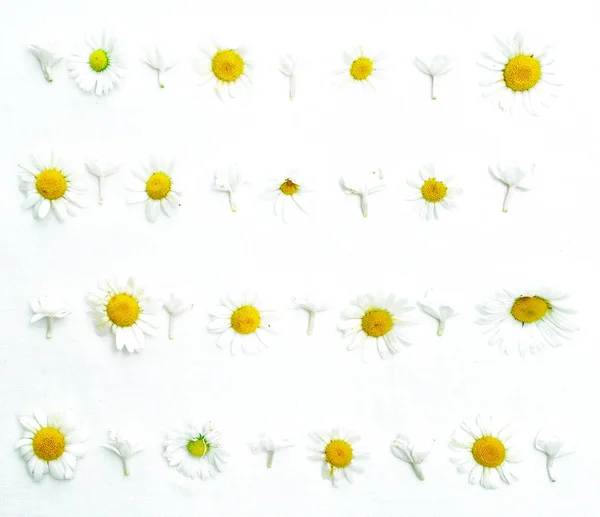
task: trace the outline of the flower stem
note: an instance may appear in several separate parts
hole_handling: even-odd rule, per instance
[[[173,331],[174,323],[174,316],[171,314],[169,314],[168,333],[169,339],[172,340],[174,339]]]
[[[272,451],[272,450],[267,452],[267,468],[271,468],[273,462],[275,451]]]
[[[229,197],[230,205],[232,212],[236,212],[237,210],[236,204],[235,195],[233,191],[229,191]]]
[[[438,327],[437,334],[438,336],[442,336],[445,329],[445,324],[446,324],[445,320],[441,319],[443,320],[438,320]]]
[[[503,204],[503,209],[502,209],[504,213],[508,212],[508,204],[511,197],[512,197],[513,187],[507,184],[507,188]]]
[[[307,335],[312,335],[314,329],[315,317],[315,313],[312,311],[308,311],[309,319],[308,324]]]
[[[361,208],[363,216],[366,217],[368,216],[368,197],[366,193],[360,196],[361,202]]]
[[[424,480],[424,476],[420,465],[413,463],[412,462],[412,466],[415,473],[418,479],[422,481]]]
[[[431,98],[432,100],[436,100],[436,97],[434,92],[435,82],[435,76],[433,75],[431,75]]]
[[[123,465],[124,476],[129,476],[130,474],[130,472],[128,468],[127,462],[124,458],[122,461]]]
[[[164,88],[163,76],[164,72],[164,71],[159,69],[158,72],[158,84],[160,88]]]
[[[100,176],[98,179],[99,183],[99,201],[98,199],[99,204],[103,204],[104,192],[104,177]]]
[[[556,480],[553,475],[552,471],[554,459],[552,457],[548,456],[547,457],[547,469],[548,475],[551,481],[552,482],[556,482]]]
[[[296,80],[294,74],[292,73],[289,77],[289,96],[290,102],[295,96],[296,84]]]
[[[46,317],[47,325],[47,330],[46,337],[47,339],[51,339],[52,337],[53,323],[53,319],[52,317],[48,317],[47,319]]]

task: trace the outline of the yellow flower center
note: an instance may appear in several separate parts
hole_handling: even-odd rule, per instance
[[[243,74],[245,66],[243,58],[234,50],[220,50],[212,57],[212,73],[221,81],[227,83],[234,82]]]
[[[537,296],[531,297],[521,297],[516,299],[511,309],[511,315],[518,321],[522,323],[532,323],[538,321],[543,318],[551,307],[549,303],[544,299]]]
[[[33,438],[32,445],[34,453],[39,459],[46,461],[52,461],[61,457],[65,450],[66,441],[64,435],[57,429],[49,427],[45,427],[36,432]]]
[[[362,329],[368,336],[375,337],[380,337],[385,335],[393,328],[393,320],[391,315],[387,310],[381,309],[368,309],[363,316],[361,321]]]
[[[154,172],[146,182],[146,192],[151,199],[158,200],[164,199],[168,195],[171,190],[172,182],[170,177],[163,172]]]
[[[490,436],[484,436],[478,439],[477,439],[472,448],[472,455],[476,462],[485,467],[492,468],[498,467],[500,465],[504,462],[506,455],[506,449],[503,443],[497,438]]]
[[[108,302],[106,308],[107,314],[110,320],[116,325],[120,327],[131,327],[137,320],[141,311],[140,307],[136,299],[129,295],[130,294],[120,293],[113,296]]]
[[[531,89],[537,84],[541,77],[542,71],[540,61],[532,56],[526,55],[519,55],[510,59],[504,68],[503,75],[506,86],[513,91],[525,91]]]
[[[187,445],[187,449],[192,456],[200,458],[204,456],[209,450],[210,446],[201,434],[197,439],[189,441]]]
[[[367,79],[372,73],[374,68],[374,64],[372,60],[368,58],[363,56],[356,59],[352,62],[350,69],[350,74],[352,78],[358,81],[362,81]]]
[[[108,67],[110,63],[110,59],[106,51],[99,49],[94,51],[90,54],[89,61],[90,66],[94,71],[98,73],[104,71]]]
[[[291,179],[287,178],[280,186],[280,190],[283,194],[291,196],[297,193],[298,189],[299,189],[299,185],[294,183]]]
[[[36,189],[41,196],[49,200],[55,200],[61,198],[65,193],[67,189],[67,181],[62,172],[54,168],[49,169],[45,169],[38,174],[36,178]]]
[[[261,320],[260,312],[254,307],[249,305],[245,305],[235,310],[232,314],[230,319],[232,328],[238,333],[243,334],[249,334],[255,331],[259,327]]]
[[[353,458],[353,450],[350,444],[343,440],[335,439],[328,443],[325,449],[325,455],[327,463],[331,466],[331,471],[333,474],[333,468],[344,468],[350,465]]]
[[[447,186],[442,182],[438,181],[434,178],[428,178],[423,184],[421,188],[421,192],[423,199],[431,203],[435,203],[439,202],[444,199],[447,193]]]

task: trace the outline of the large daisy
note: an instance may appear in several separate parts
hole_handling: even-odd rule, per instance
[[[461,194],[462,190],[451,185],[452,180],[451,176],[441,178],[437,176],[434,167],[430,164],[425,164],[419,172],[420,181],[407,180],[407,184],[415,190],[414,196],[408,199],[415,202],[420,215],[427,220],[439,219],[439,212],[440,208],[451,210],[457,207],[454,201],[457,195]]]
[[[374,83],[380,76],[382,70],[380,65],[382,57],[365,52],[363,48],[359,46],[349,51],[343,53],[343,57],[345,65],[344,69],[337,72],[343,77],[341,85],[349,83],[359,84],[364,87],[368,85],[373,88],[375,87]]]
[[[107,280],[102,284],[99,290],[88,295],[88,303],[91,308],[97,330],[101,334],[112,331],[115,336],[115,342],[117,350],[121,351],[124,347],[130,352],[142,351],[145,345],[145,335],[155,335],[157,326],[153,314],[156,308],[153,300],[144,294],[144,290],[136,284],[134,279],[130,278],[124,286]]]
[[[27,469],[35,481],[40,481],[45,473],[49,473],[57,480],[68,480],[73,478],[78,458],[82,458],[85,453],[84,437],[80,429],[79,423],[72,415],[56,414],[47,414],[40,410],[35,410],[32,416],[19,416],[19,421],[24,429],[22,438],[14,445],[27,465]]]
[[[489,326],[488,332],[493,333],[488,343],[493,346],[497,345],[508,355],[510,347],[517,346],[522,356],[529,350],[532,354],[541,349],[546,345],[557,347],[570,338],[577,328],[569,319],[568,315],[576,312],[562,305],[567,295],[546,289],[537,289],[514,294],[506,290],[497,294],[494,298],[487,301],[478,307],[481,316],[479,323]]]
[[[305,214],[309,213],[307,209],[310,202],[309,196],[312,191],[298,171],[294,170],[287,175],[281,178],[271,180],[271,185],[266,195],[275,198],[274,207],[274,211],[275,215],[280,216],[285,223],[290,219],[290,212],[292,209]]]
[[[500,480],[509,485],[518,479],[512,472],[512,464],[519,462],[521,458],[515,450],[507,425],[500,427],[493,424],[491,418],[478,416],[474,424],[462,423],[460,428],[454,432],[450,445],[458,454],[450,459],[457,467],[458,473],[469,473],[469,484],[479,484],[486,489],[498,488]]]
[[[232,99],[241,85],[250,86],[252,77],[251,78],[252,67],[247,56],[248,52],[244,47],[230,48],[226,48],[213,44],[210,49],[200,49],[203,55],[198,64],[198,71],[201,77],[201,86],[212,81],[215,85],[215,91],[222,100],[226,92]]]

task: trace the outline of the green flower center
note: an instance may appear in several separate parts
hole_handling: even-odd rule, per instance
[[[194,440],[190,440],[187,445],[188,452],[193,456],[199,458],[204,456],[210,450],[210,446],[206,440],[201,434]]]
[[[90,54],[89,61],[90,66],[94,71],[99,73],[103,71],[108,67],[110,63],[110,59],[106,51],[99,49],[94,51]]]

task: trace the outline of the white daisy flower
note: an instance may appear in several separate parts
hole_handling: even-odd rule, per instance
[[[68,214],[74,216],[78,213],[75,207],[84,207],[81,198],[85,190],[79,182],[74,180],[72,174],[64,169],[60,160],[52,151],[50,161],[43,160],[36,156],[32,157],[32,165],[18,165],[23,171],[20,175],[20,188],[24,193],[26,197],[22,205],[23,210],[32,208],[34,216],[39,219],[44,219],[48,214],[51,208],[58,219],[62,222]]]
[[[232,98],[236,95],[240,85],[250,86],[252,77],[252,66],[247,57],[248,53],[244,47],[230,48],[224,48],[213,43],[211,50],[200,49],[203,55],[198,65],[201,78],[201,86],[209,82],[214,82],[217,95],[223,100],[225,92]]]
[[[569,319],[569,315],[576,312],[562,305],[568,296],[559,292],[546,289],[524,291],[517,295],[505,290],[499,293],[493,298],[480,305],[478,309],[481,314],[479,323],[489,326],[488,330],[492,335],[488,342],[492,346],[499,346],[507,355],[513,346],[517,346],[523,357],[528,349],[533,354],[542,349],[546,345],[557,347],[570,338],[577,328]]]
[[[382,182],[383,174],[379,168],[377,171],[373,171],[367,175],[353,176],[345,176],[341,177],[339,183],[342,190],[349,195],[355,195],[360,196],[361,210],[364,217],[368,217],[368,196],[385,188],[387,186]]]
[[[450,447],[459,453],[450,460],[457,466],[458,473],[469,473],[469,484],[479,484],[486,489],[498,488],[500,480],[507,484],[519,480],[512,472],[512,464],[522,461],[521,457],[516,451],[511,442],[511,436],[508,431],[509,425],[499,427],[493,425],[491,418],[478,416],[473,426],[464,422],[453,434]]]
[[[554,459],[573,453],[574,452],[570,446],[563,440],[557,436],[551,434],[541,429],[536,436],[534,444],[535,444],[536,449],[544,453],[547,457],[547,472],[549,477],[552,482],[556,481],[553,472]]]
[[[233,166],[227,168],[217,169],[214,174],[214,188],[220,191],[224,191],[228,193],[231,210],[234,212],[238,211],[236,202],[237,198],[237,191],[243,183],[243,179],[241,174],[237,167]]]
[[[279,67],[279,71],[288,78],[289,86],[289,99],[292,100],[294,99],[296,90],[296,76],[295,76],[297,64],[295,58],[288,54],[281,58]]]
[[[530,190],[534,185],[534,179],[535,165],[524,166],[513,162],[504,164],[500,163],[494,168],[490,165],[489,171],[493,178],[504,185],[506,188],[502,211],[506,213],[508,210],[508,205],[514,191],[517,190]]]
[[[141,60],[157,71],[158,75],[158,84],[160,88],[164,88],[164,83],[163,79],[166,71],[172,68],[176,65],[176,61],[168,58],[161,51],[156,44],[153,48],[149,48],[144,50]]]
[[[445,74],[451,70],[450,59],[447,55],[437,55],[428,66],[427,64],[417,57],[415,57],[414,63],[417,69],[426,75],[430,77],[431,85],[431,99],[436,101],[435,90],[435,79]]]
[[[364,463],[369,458],[369,454],[357,448],[357,444],[361,437],[350,433],[338,428],[334,428],[331,432],[310,433],[309,436],[316,443],[308,449],[314,453],[310,458],[322,462],[322,477],[327,480],[331,480],[334,486],[339,486],[339,482],[344,479],[351,483],[354,481],[354,474],[364,472]]]
[[[274,206],[274,213],[282,218],[283,222],[288,222],[289,218],[290,210],[297,210],[304,214],[308,214],[308,208],[311,202],[310,195],[313,191],[297,170],[292,170],[285,178],[271,179],[271,185],[266,194],[269,198],[274,197],[275,201]]]
[[[538,114],[542,107],[548,107],[550,101],[557,96],[558,84],[552,68],[554,61],[549,48],[544,48],[539,51],[535,51],[524,44],[522,35],[517,31],[512,42],[505,43],[495,38],[499,51],[494,55],[483,53],[484,62],[478,64],[485,70],[486,78],[480,85],[484,88],[484,95],[497,97],[500,109],[511,112],[516,102],[522,103],[527,111],[534,115]]]
[[[99,35],[86,38],[85,44],[75,51],[68,63],[70,74],[81,89],[87,92],[93,92],[99,96],[109,93],[120,81],[124,74],[124,60],[118,43],[115,37],[109,35],[104,31]]]
[[[164,443],[164,456],[168,462],[169,466],[174,467],[182,474],[193,479],[199,478],[204,480],[215,476],[223,470],[228,457],[220,442],[220,436],[210,422],[202,426],[189,425],[183,430],[170,433]]]
[[[217,347],[222,348],[230,345],[232,355],[236,354],[239,347],[245,353],[251,355],[260,350],[260,345],[267,347],[274,332],[274,325],[278,318],[273,309],[265,308],[256,293],[245,293],[239,296],[229,296],[221,300],[223,304],[212,309],[209,313],[213,318],[208,327],[209,332],[220,334],[217,340]]]
[[[359,84],[364,87],[369,86],[375,88],[375,82],[380,79],[382,70],[381,66],[382,58],[381,54],[372,55],[374,54],[365,53],[363,47],[359,46],[343,54],[345,69],[336,72],[343,76],[341,85],[349,83]]]
[[[53,320],[63,318],[71,314],[71,310],[65,307],[65,303],[46,296],[42,296],[31,301],[30,304],[31,308],[34,313],[31,319],[30,323],[34,323],[42,319],[46,318],[47,329],[46,338],[51,340],[53,327]]]
[[[422,311],[433,318],[438,322],[438,326],[437,335],[441,337],[445,329],[447,319],[457,315],[456,309],[437,298],[437,294],[432,294],[432,290],[428,290],[423,298],[417,302]]]
[[[45,78],[49,82],[53,82],[52,71],[52,67],[62,59],[62,56],[57,52],[55,48],[48,46],[42,46],[35,44],[26,45],[28,51],[37,58]]]
[[[120,351],[125,347],[130,353],[140,351],[145,347],[145,335],[155,335],[157,326],[153,315],[156,307],[152,299],[144,294],[144,290],[136,284],[134,279],[130,278],[126,284],[122,285],[106,280],[99,290],[88,295],[88,303],[93,310],[92,314],[98,332],[102,334],[111,331],[115,336],[116,349]]]
[[[435,440],[416,444],[408,437],[402,434],[398,434],[391,444],[391,450],[393,455],[405,462],[411,465],[417,478],[422,481],[425,479],[422,471],[421,465],[428,457]]]
[[[267,468],[271,468],[275,453],[287,448],[294,446],[289,439],[275,437],[265,434],[261,434],[251,445],[252,454],[267,453]]]
[[[119,164],[114,164],[96,159],[86,162],[85,165],[87,172],[98,178],[99,195],[98,200],[99,204],[103,204],[104,198],[104,186],[106,178],[119,172],[121,165]]]
[[[363,359],[370,348],[376,348],[381,359],[389,359],[400,351],[400,344],[407,346],[411,344],[402,331],[402,327],[415,324],[403,316],[408,312],[413,311],[413,307],[407,306],[407,301],[403,299],[396,299],[396,295],[392,294],[386,295],[379,293],[375,295],[369,294],[359,296],[343,314],[344,321],[337,326],[343,332],[345,337],[352,336],[348,350],[363,348]]]
[[[181,203],[181,193],[174,188],[175,187],[172,176],[173,162],[168,162],[151,155],[148,166],[143,166],[142,172],[134,171],[132,173],[135,179],[130,185],[126,187],[130,192],[128,196],[128,202],[133,203],[146,202],[146,217],[148,221],[155,222],[161,209],[167,216],[171,216]]]
[[[19,421],[24,429],[22,437],[14,446],[27,464],[27,469],[35,481],[40,481],[45,473],[50,472],[51,476],[58,480],[69,480],[74,477],[77,459],[83,457],[86,451],[84,443],[85,439],[81,430],[79,421],[71,414],[47,414],[40,410],[35,410],[32,416],[19,416]]]
[[[143,449],[137,442],[127,438],[120,433],[114,430],[109,430],[109,443],[101,445],[105,448],[113,452],[118,456],[119,456],[122,462],[124,475],[128,476],[130,475],[129,466],[129,459],[143,450]]]
[[[294,297],[293,301],[296,308],[301,309],[307,312],[309,317],[307,332],[307,335],[312,335],[314,328],[316,313],[324,311],[328,309],[328,305],[326,303],[307,297],[299,299],[295,298]]]
[[[438,179],[432,164],[426,164],[419,170],[420,181],[407,180],[407,184],[418,192],[408,200],[414,201],[421,217],[427,220],[439,219],[439,212],[440,207],[450,210],[456,209],[455,198],[462,193],[462,189],[451,186],[452,177],[450,176]]]
[[[169,300],[163,303],[163,308],[167,311],[169,315],[169,319],[168,330],[169,339],[174,339],[173,329],[174,321],[175,317],[183,313],[192,308],[192,305],[183,301],[182,299],[177,298],[176,299],[172,293]]]

